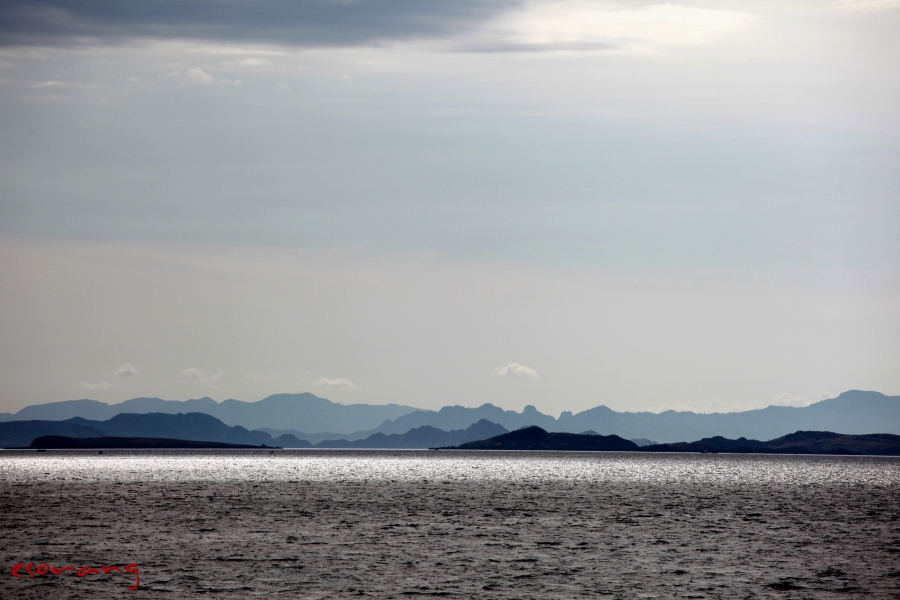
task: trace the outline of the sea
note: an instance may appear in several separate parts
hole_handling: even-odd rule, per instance
[[[900,457],[697,454],[351,450],[0,451],[0,599],[59,598],[579,598],[900,598]]]

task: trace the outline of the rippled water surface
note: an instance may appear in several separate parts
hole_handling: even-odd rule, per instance
[[[624,453],[542,453],[536,452],[302,451],[208,451],[0,452],[0,554],[5,562],[0,582],[0,597],[280,597],[289,598],[445,596],[463,598],[683,597],[698,598],[763,598],[900,597],[900,458],[735,455],[648,455]],[[115,573],[78,577],[74,572],[15,579],[9,569],[18,562],[57,565],[140,564],[141,587],[131,592],[132,578]]]
[[[109,452],[104,455],[84,452],[63,452],[10,456],[0,463],[0,478],[7,482],[76,481],[130,482],[135,481],[273,481],[384,481],[411,482],[427,480],[442,481],[564,482],[583,483],[615,482],[668,484],[689,483],[742,484],[900,485],[900,461],[891,458],[803,457],[798,456],[669,454],[524,452],[297,451],[288,450],[271,453],[267,451],[238,453],[201,451]]]

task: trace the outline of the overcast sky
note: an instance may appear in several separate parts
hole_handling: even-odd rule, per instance
[[[530,403],[551,414],[605,404],[617,410],[737,410],[774,404],[804,405],[852,388],[900,393],[900,1],[622,3],[582,1],[288,0],[224,1],[32,0],[0,4],[0,412],[30,404],[87,397],[113,403],[136,396],[257,400],[271,393],[309,391],[342,403],[400,403],[428,408],[489,403],[518,410]]]

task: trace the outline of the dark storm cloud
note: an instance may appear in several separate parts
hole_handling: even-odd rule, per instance
[[[116,43],[135,38],[181,38],[244,42],[274,43],[301,46],[352,46],[423,37],[438,37],[465,30],[507,8],[521,4],[518,0],[210,0],[34,0],[0,2],[0,46],[66,45],[101,42]]]

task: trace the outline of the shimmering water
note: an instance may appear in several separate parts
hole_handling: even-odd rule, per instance
[[[0,553],[4,562],[0,598],[99,597],[276,597],[293,598],[445,596],[463,598],[683,597],[698,598],[763,598],[900,597],[900,458],[733,455],[648,455],[624,453],[542,453],[294,450],[290,451],[235,451],[0,452]],[[129,592],[134,579],[113,573],[79,578],[73,573],[14,579],[9,571],[17,562],[55,565],[140,564],[141,586]]]
[[[689,454],[652,455],[627,453],[348,451],[286,450],[273,452],[261,451],[235,453],[231,451],[118,451],[99,455],[95,452],[20,453],[0,456],[0,480],[9,483],[61,481],[122,482],[145,481],[176,482],[272,481],[380,481],[411,482],[427,480],[469,482],[475,481],[592,483],[611,482],[667,484],[794,484],[896,486],[900,483],[900,459],[819,456],[711,455]]]

